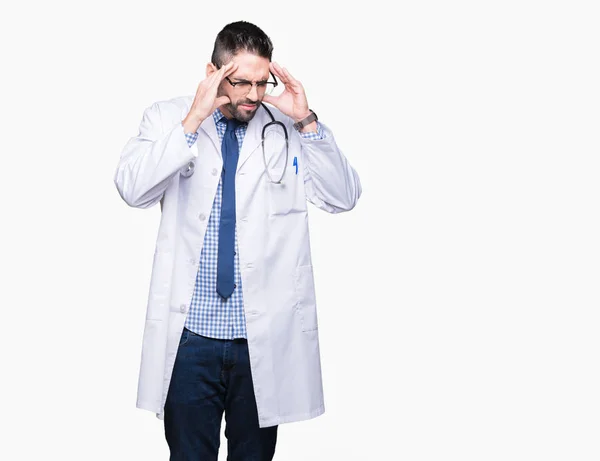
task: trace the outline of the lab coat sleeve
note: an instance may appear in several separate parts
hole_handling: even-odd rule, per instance
[[[197,144],[189,145],[186,139],[182,122],[163,131],[160,114],[160,103],[155,103],[149,107],[145,109],[139,128],[139,134],[128,141],[123,150],[114,177],[114,182],[121,197],[128,205],[138,208],[148,208],[159,202],[172,179],[189,161],[198,156]]]
[[[323,139],[310,139],[299,136],[301,147],[301,156],[304,166],[303,170],[305,190],[307,200],[319,208],[330,213],[337,213],[351,210],[356,204],[362,192],[360,180],[358,175],[339,148],[331,131],[326,125],[319,122],[324,135]]]

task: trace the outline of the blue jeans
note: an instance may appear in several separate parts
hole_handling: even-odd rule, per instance
[[[164,409],[165,436],[170,450],[170,461],[216,461],[220,444],[220,432],[222,417],[225,412],[228,461],[271,461],[274,455],[277,435],[277,425],[260,429],[249,360],[247,339],[226,340],[204,337],[184,328],[181,337]]]

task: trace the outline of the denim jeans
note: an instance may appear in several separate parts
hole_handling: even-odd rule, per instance
[[[225,435],[227,439],[227,461],[271,461],[274,455],[277,435],[277,425],[260,429],[249,360],[247,339],[226,340],[204,337],[184,328],[181,337],[164,409],[164,421],[165,435],[170,451],[170,461],[216,461],[220,444],[220,431],[222,418],[225,413]]]

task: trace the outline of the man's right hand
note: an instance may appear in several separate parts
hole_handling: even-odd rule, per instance
[[[220,106],[231,102],[228,96],[223,96],[217,97],[217,91],[220,84],[224,78],[237,70],[238,65],[232,61],[213,72],[202,81],[199,84],[190,110],[185,118],[182,122],[185,134],[196,132],[201,123]]]

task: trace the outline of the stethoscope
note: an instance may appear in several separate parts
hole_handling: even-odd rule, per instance
[[[288,133],[285,125],[281,122],[276,120],[269,109],[261,101],[261,106],[266,110],[271,120],[271,121],[264,125],[261,135],[261,145],[264,168],[270,182],[276,184],[281,184],[286,171],[289,157],[289,146]],[[269,171],[266,159],[265,146],[265,131],[271,126],[282,126],[285,137],[285,142],[286,150],[285,161],[282,173],[278,180],[274,181],[269,172]],[[181,175],[185,177],[189,177],[194,173],[195,165],[194,161],[190,161],[186,166],[184,170],[181,171]]]

